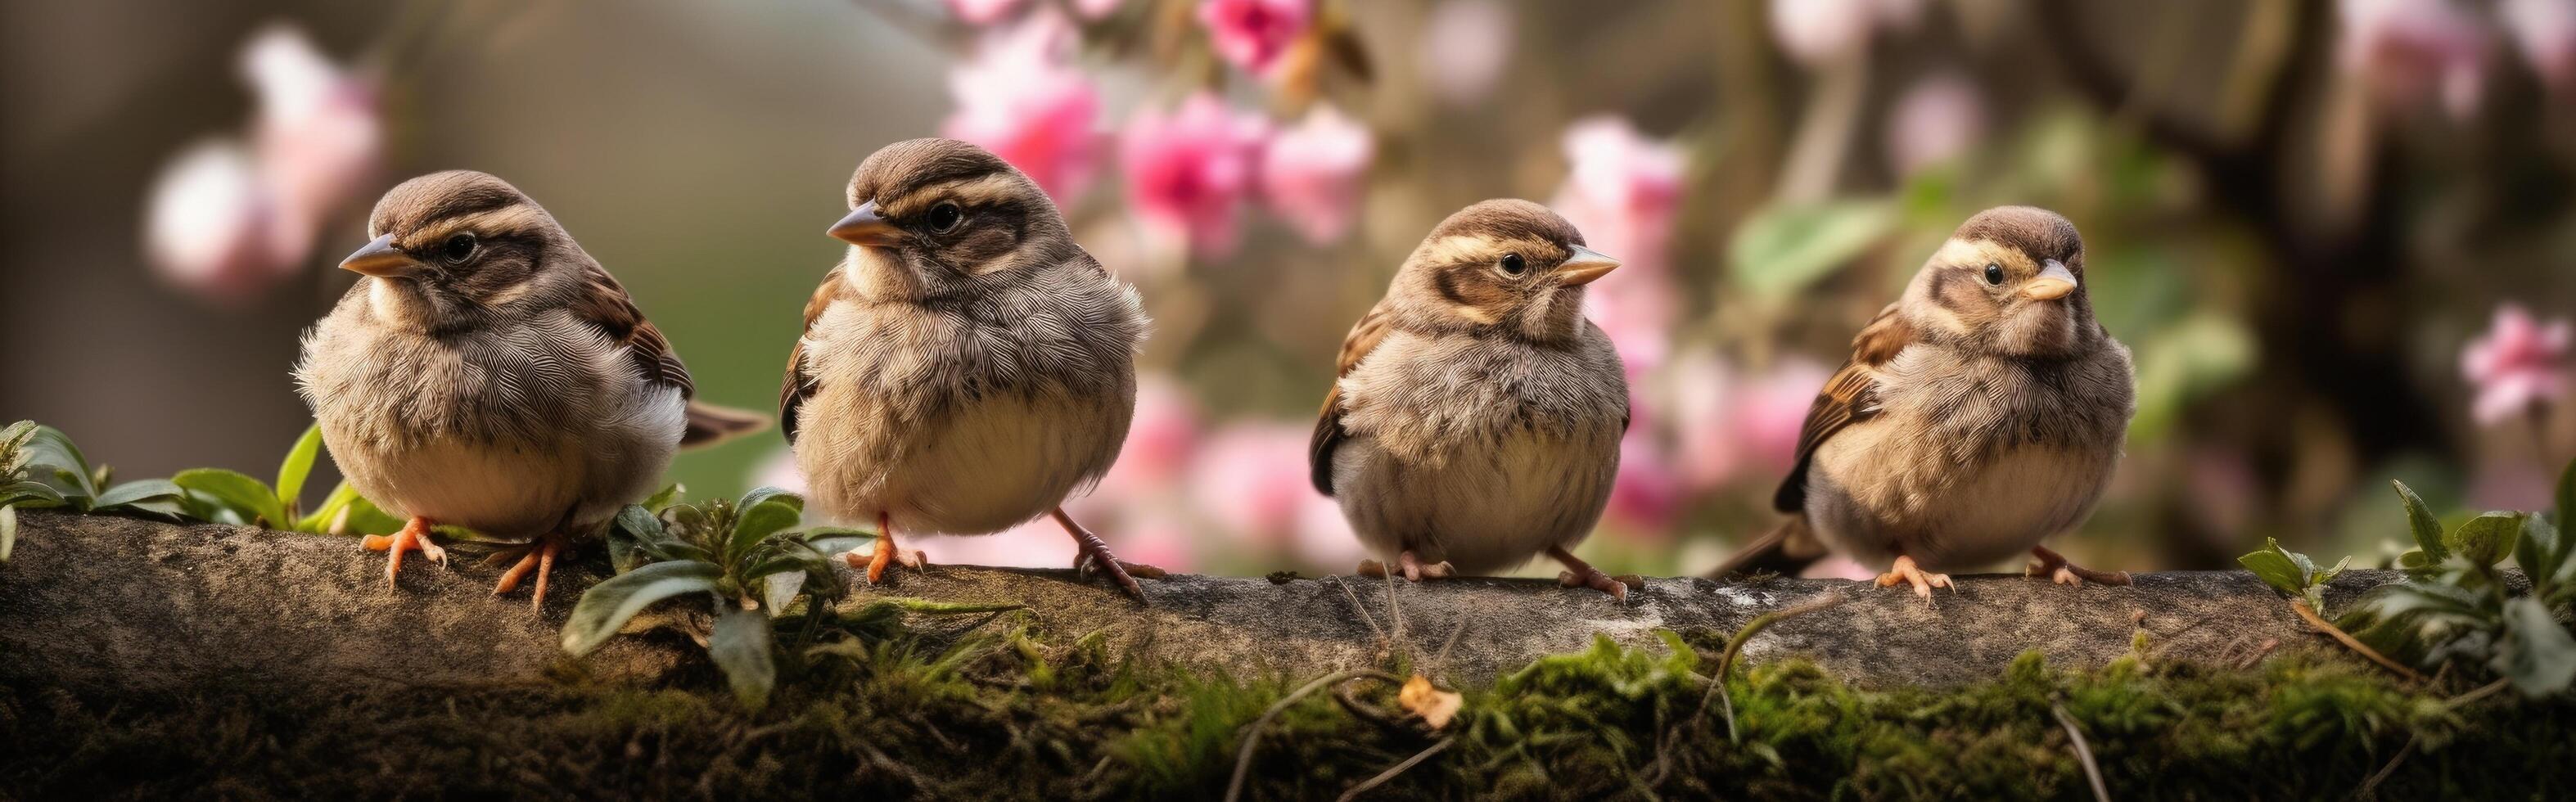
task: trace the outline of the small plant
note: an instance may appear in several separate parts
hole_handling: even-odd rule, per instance
[[[309,426],[287,453],[272,484],[230,469],[201,468],[182,471],[170,480],[185,491],[185,514],[206,521],[325,534],[380,534],[400,529],[402,522],[382,512],[343,481],[310,515],[299,515],[302,490],[324,447],[318,425]]]
[[[764,705],[776,685],[774,618],[787,612],[800,596],[807,597],[807,628],[799,640],[808,642],[823,616],[814,613],[816,606],[842,592],[827,555],[870,541],[872,534],[832,527],[798,531],[803,502],[800,496],[775,488],[760,488],[735,501],[719,498],[700,504],[671,503],[675,487],[623,510],[609,526],[610,558],[620,574],[587,590],[577,604],[564,628],[563,647],[578,657],[599,647],[644,609],[666,599],[695,597],[706,602],[713,622],[703,641],[740,703],[754,710]]]
[[[2387,653],[2429,669],[2444,664],[2491,673],[2526,696],[2536,698],[2560,695],[2576,684],[2576,639],[2565,621],[2576,609],[2576,539],[2561,532],[2568,512],[2576,507],[2576,463],[2558,480],[2555,515],[2526,512],[2490,512],[2446,529],[2417,495],[2401,482],[2393,484],[2406,509],[2417,548],[2400,555],[2397,565],[2411,576],[2409,582],[2389,586],[2349,613],[2340,623],[2362,640]],[[2519,581],[2498,566],[2509,556],[2520,569]]]
[[[2274,539],[2267,537],[2265,549],[2238,557],[2239,563],[2275,589],[2292,598],[2303,600],[2312,611],[2324,610],[2323,592],[2327,584],[2347,568],[2352,559],[2348,556],[2330,568],[2319,569],[2307,555],[2287,550]]]
[[[20,421],[0,430],[0,561],[6,561],[15,547],[18,509],[64,508],[81,513],[125,514],[174,519],[183,514],[181,489],[167,480],[142,480],[112,485],[112,470],[106,466],[92,467],[78,448],[62,431],[30,421]]]

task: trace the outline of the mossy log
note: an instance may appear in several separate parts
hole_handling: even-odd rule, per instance
[[[1524,579],[1461,579],[1419,584],[1341,577],[1285,579],[1180,576],[1143,582],[1151,604],[1140,605],[1072,572],[934,565],[925,573],[904,571],[882,588],[856,582],[845,606],[897,596],[956,603],[1024,605],[1053,634],[1100,637],[1109,653],[1239,676],[1305,676],[1406,656],[1456,682],[1480,683],[1546,655],[1584,650],[1598,635],[1633,648],[1658,646],[1656,630],[1731,634],[1756,616],[1840,594],[1840,603],[1769,626],[1744,648],[1750,661],[1803,655],[1856,686],[1955,685],[2000,677],[2016,656],[2035,650],[2059,667],[2091,669],[2133,652],[2140,631],[2158,662],[2238,667],[2290,651],[2338,648],[2305,626],[2274,593],[2246,572],[2140,573],[2131,587],[2068,587],[2016,576],[1966,576],[1927,606],[1905,591],[1846,581],[1651,579],[1623,605],[1598,592]],[[360,551],[355,540],[216,525],[174,526],[126,518],[26,514],[15,559],[0,566],[0,682],[155,693],[323,689],[392,677],[409,684],[487,685],[572,671],[595,678],[651,678],[703,661],[683,636],[625,637],[576,663],[560,652],[560,625],[580,593],[607,572],[595,549],[560,567],[544,611],[530,611],[524,592],[496,599],[489,589],[500,570],[461,559],[442,570],[413,557],[394,588],[386,585],[383,554]],[[2352,571],[2334,583],[2330,603],[2398,578],[2395,572]]]

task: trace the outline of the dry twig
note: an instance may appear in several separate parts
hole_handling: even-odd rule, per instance
[[[1451,736],[1441,740],[1381,773],[1352,787],[1338,798],[1338,802],[1349,802],[1365,792],[1373,789],[1391,780],[1397,776],[1454,745],[1457,737]]]
[[[2105,781],[2093,754],[2077,723],[2059,702],[2052,701],[2051,708],[2052,715],[2068,734],[2089,782],[2097,802],[2109,802]]]
[[[1239,749],[1237,763],[1225,797],[1226,802],[1236,802],[1240,799],[1242,787],[1258,744],[1262,730],[1278,716],[1302,699],[1325,687],[1357,677],[1371,677],[1394,683],[1400,680],[1384,672],[1366,669],[1352,669],[1332,673],[1314,680],[1290,693],[1271,706],[1247,728],[1243,744]]]
[[[2346,647],[2413,682],[2421,683],[2426,679],[2422,674],[2385,656],[2324,619],[2302,599],[2293,599],[2291,603],[2293,610],[2312,627],[2330,636]]]

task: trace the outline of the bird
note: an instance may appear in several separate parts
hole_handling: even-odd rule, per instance
[[[1102,540],[1063,510],[1064,500],[1093,486],[1115,461],[1128,431],[1137,393],[1135,360],[1150,326],[1140,295],[1075,242],[1063,214],[1030,177],[982,147],[955,140],[928,137],[885,146],[862,161],[845,188],[848,212],[826,232],[848,246],[805,305],[803,331],[789,354],[778,414],[817,511],[834,520],[879,528],[871,554],[843,556],[872,583],[882,582],[890,564],[923,569],[927,555],[899,547],[898,534],[990,534],[1050,515],[1076,542],[1075,569],[1100,571],[1140,604],[1147,599],[1135,576],[1162,577],[1155,567],[1120,561]]]
[[[2077,227],[2055,212],[2028,206],[2005,206],[1982,211],[1961,224],[1918,271],[1899,300],[1887,306],[1853,338],[1850,358],[1827,381],[1805,417],[1791,470],[1774,495],[1774,506],[1790,517],[1718,568],[1717,575],[1767,570],[1792,575],[1831,549],[1889,569],[1875,579],[1882,588],[1905,584],[1928,602],[1933,587],[1956,587],[1944,571],[1975,569],[2025,552],[2032,557],[2026,573],[2064,584],[2129,584],[2129,575],[2077,567],[2041,542],[2079,527],[2094,509],[2119,460],[2135,403],[2131,353],[2096,320],[2085,280],[2085,250]]]
[[[1589,249],[1574,225],[1541,204],[1502,198],[1469,205],[1437,225],[1399,267],[1383,298],[1354,325],[1340,348],[1335,382],[1325,397],[1310,442],[1310,478],[1317,491],[1334,498],[1360,540],[1410,581],[1508,569],[1544,553],[1565,565],[1560,584],[1601,590],[1624,603],[1630,585],[1603,573],[1568,551],[1587,537],[1607,506],[1631,409],[1623,366],[1606,333],[1583,316],[1585,286],[1618,268],[1619,261]],[[1359,572],[1381,576],[1385,565],[1372,559]]]
[[[444,565],[446,552],[428,537],[434,524],[452,524],[499,538],[530,541],[495,587],[495,595],[512,591],[533,571],[532,607],[542,607],[551,568],[570,537],[595,533],[623,507],[651,493],[678,446],[709,444],[765,427],[762,416],[698,403],[690,374],[664,335],[646,319],[624,288],[542,207],[511,184],[489,174],[460,170],[428,174],[403,182],[379,199],[367,222],[370,241],[338,264],[362,277],[303,338],[293,375],[334,460],[357,493],[407,521],[400,532],[370,545],[388,550],[387,581],[394,584],[408,550]]]

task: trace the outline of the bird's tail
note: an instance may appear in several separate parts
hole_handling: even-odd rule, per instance
[[[1793,577],[1825,556],[1829,550],[1812,531],[1803,515],[1791,515],[1768,533],[1738,551],[1708,575],[1713,578],[1769,572]]]
[[[696,448],[708,446],[765,429],[770,424],[766,416],[753,412],[690,401],[685,408],[685,427],[680,443],[683,448]]]

